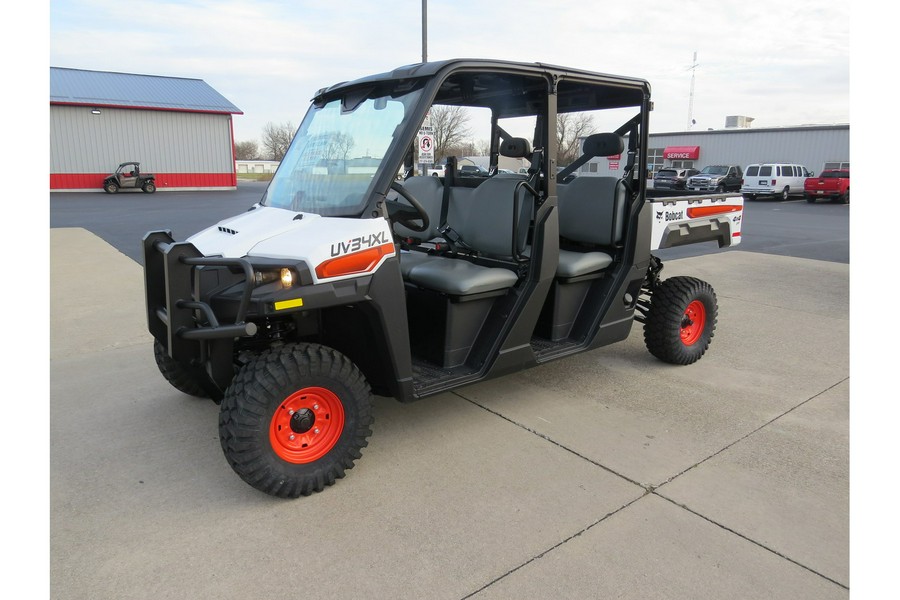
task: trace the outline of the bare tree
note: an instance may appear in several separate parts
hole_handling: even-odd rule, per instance
[[[438,163],[447,156],[452,155],[451,151],[464,144],[465,140],[472,134],[468,125],[469,116],[464,107],[456,106],[434,105],[431,110],[431,123],[434,131],[435,153],[435,159]]]
[[[292,140],[295,133],[295,127],[289,122],[278,125],[268,122],[264,128],[261,141],[263,152],[268,159],[280,161],[283,158]]]
[[[580,112],[578,113],[558,113],[557,118],[557,140],[559,145],[558,158],[558,166],[567,166],[579,156],[579,139],[593,133],[596,127],[590,113]]]
[[[236,160],[253,160],[258,158],[259,152],[257,143],[254,141],[243,141],[241,142],[236,142],[234,147],[235,149],[235,156]]]
[[[352,135],[336,132],[329,135],[329,141],[325,152],[325,156],[330,159],[335,159],[348,160],[349,155],[356,143]]]

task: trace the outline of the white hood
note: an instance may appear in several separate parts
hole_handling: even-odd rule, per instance
[[[252,210],[232,218],[226,219],[188,239],[204,256],[220,255],[227,258],[260,257],[304,261],[313,273],[314,281],[320,280],[314,272],[317,266],[334,258],[376,247],[382,247],[384,251],[382,258],[377,265],[366,272],[374,271],[387,258],[394,255],[392,234],[387,220],[379,218],[368,219],[328,217],[263,206],[258,206]],[[339,279],[358,276],[358,273],[330,278]]]

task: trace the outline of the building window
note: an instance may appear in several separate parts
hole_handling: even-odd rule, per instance
[[[650,173],[655,173],[664,167],[665,162],[663,156],[664,148],[651,148],[648,150],[647,167]]]
[[[824,165],[823,170],[840,170],[849,169],[850,165],[849,161],[845,162],[835,161],[833,162],[826,162]]]
[[[671,168],[681,169],[693,168],[695,162],[691,160],[677,160],[672,162]]]

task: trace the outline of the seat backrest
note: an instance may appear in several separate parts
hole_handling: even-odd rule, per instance
[[[493,177],[483,182],[468,195],[458,197],[451,195],[451,210],[448,216],[448,223],[462,238],[467,245],[485,255],[502,259],[513,259],[513,228],[514,215],[518,215],[515,230],[516,239],[515,248],[518,256],[526,247],[529,226],[533,216],[534,198],[521,184],[522,179]]]
[[[439,236],[439,230],[441,223],[441,210],[443,195],[443,187],[440,178],[431,176],[414,176],[401,183],[427,212],[430,221],[429,228],[422,232],[416,232],[398,223],[394,225],[394,230],[399,236],[428,241]],[[408,205],[401,197],[393,201]]]
[[[603,246],[612,246],[622,241],[626,203],[626,193],[624,182],[614,177],[581,176],[566,184],[557,184],[559,223],[560,236],[578,242]]]

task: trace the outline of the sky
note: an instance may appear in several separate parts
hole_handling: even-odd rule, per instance
[[[643,78],[650,81],[655,108],[651,116],[651,133],[685,131],[693,118],[692,130],[723,129],[727,115],[754,117],[753,128],[849,122],[850,101],[849,3],[759,0],[751,4],[736,1],[686,0],[669,9],[636,8],[636,3],[575,0],[429,0],[427,7],[427,56],[429,60],[469,57],[550,63],[599,72]],[[243,111],[234,117],[235,141],[258,141],[266,123],[298,125],[316,89],[422,60],[422,0],[346,0],[342,2],[261,0],[175,0],[132,4],[109,0],[51,0],[49,4],[49,66],[202,79]],[[822,32],[814,37],[801,32]]]

